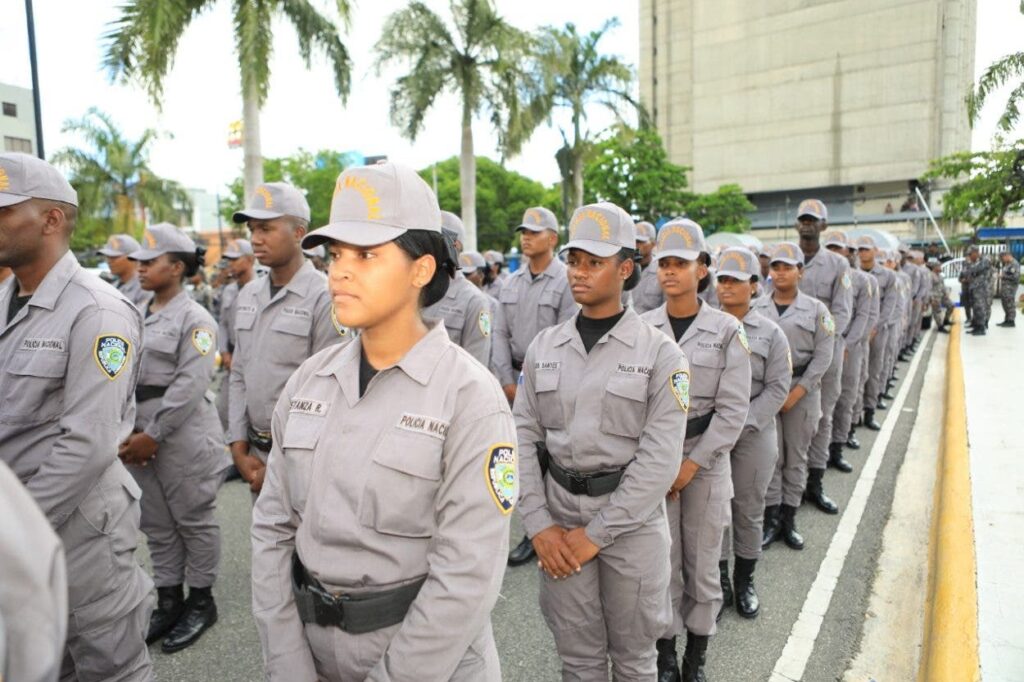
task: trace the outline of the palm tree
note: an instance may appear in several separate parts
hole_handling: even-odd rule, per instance
[[[332,67],[337,91],[344,103],[349,93],[351,77],[351,60],[334,23],[318,11],[309,0],[233,0],[235,45],[239,63],[243,109],[244,186],[247,199],[262,181],[262,166],[259,125],[259,113],[268,93],[273,42],[272,24],[275,17],[282,16],[292,24],[297,34],[300,54],[309,68],[314,47],[326,55]],[[153,102],[159,107],[164,79],[172,66],[179,39],[193,19],[211,6],[216,0],[127,0],[121,7],[121,16],[110,25],[106,40],[104,66],[109,69],[112,79],[137,80],[144,84]],[[337,11],[347,28],[350,12],[349,0],[335,0]]]
[[[109,116],[92,107],[82,119],[66,121],[61,132],[79,135],[84,143],[83,148],[67,147],[54,154],[52,161],[68,168],[71,174],[71,182],[78,190],[83,218],[96,218],[104,224],[108,235],[115,232],[134,233],[149,218],[156,220],[172,220],[182,213],[192,210],[188,194],[178,183],[161,178],[151,171],[148,165],[149,146],[159,136],[156,131],[147,128],[137,140],[128,140]]]
[[[1020,80],[1010,94],[1002,115],[997,124],[997,129],[1002,132],[1011,133],[1020,117],[1019,105],[1024,99],[1024,51],[1008,55],[991,64],[979,80],[976,87],[966,97],[969,119],[972,126],[977,122],[980,112],[991,93],[1011,81]],[[1024,0],[1021,0],[1019,10],[1024,15]]]
[[[450,0],[450,11],[455,29],[454,34],[443,19],[421,2],[416,1],[388,16],[376,47],[378,74],[387,64],[398,62],[408,66],[408,73],[398,78],[391,91],[390,119],[413,142],[421,131],[426,114],[442,92],[457,94],[461,100],[461,121],[460,182],[461,216],[467,232],[467,250],[476,247],[476,171],[472,126],[474,116],[487,111],[498,137],[498,148],[503,157],[517,154],[527,136],[520,126],[519,91],[523,74],[519,67],[530,43],[528,35],[510,25],[498,14],[492,0]]]

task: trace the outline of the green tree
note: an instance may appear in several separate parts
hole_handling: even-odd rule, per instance
[[[584,168],[585,202],[609,201],[623,208],[637,220],[656,222],[659,218],[680,216],[694,196],[686,190],[688,168],[670,163],[659,134],[652,128],[647,126],[637,130],[619,125],[604,139],[596,143],[593,153]]]
[[[408,139],[414,141],[421,132],[426,115],[442,93],[457,94],[461,103],[460,204],[466,207],[462,216],[467,232],[467,248],[475,248],[477,239],[476,190],[478,179],[475,163],[472,121],[478,115],[487,112],[497,136],[498,148],[503,157],[517,154],[525,138],[513,123],[519,116],[519,97],[520,67],[529,44],[529,37],[500,16],[491,0],[451,0],[449,9],[454,30],[424,3],[416,1],[387,17],[375,49],[378,75],[389,64],[400,63],[408,72],[398,78],[391,90],[390,117]]]
[[[1005,226],[1007,213],[1024,209],[1024,140],[1019,140],[1012,144],[998,144],[995,150],[983,152],[961,152],[934,160],[924,178],[928,180],[942,178],[952,180],[953,184],[943,198],[943,217],[951,221],[961,221],[977,225]]]
[[[694,195],[684,206],[684,214],[701,225],[706,235],[718,232],[729,232],[740,233],[749,231],[751,223],[748,214],[757,208],[746,197],[739,185],[733,184],[721,185],[715,192]]]
[[[984,105],[994,91],[1011,82],[1017,82],[1009,96],[996,128],[1005,133],[1011,133],[1020,117],[1020,105],[1024,98],[1024,50],[1006,56],[991,64],[979,80],[976,86],[966,97],[969,119],[972,125],[976,122]],[[1024,0],[1019,3],[1020,12],[1024,15]]]
[[[337,91],[344,103],[350,90],[351,60],[333,21],[319,12],[310,0],[234,0],[232,4],[235,46],[239,66],[243,104],[243,133],[245,193],[247,198],[263,180],[262,173],[259,114],[268,94],[275,19],[283,18],[293,26],[297,35],[300,54],[309,69],[314,48],[327,57],[332,69]],[[120,17],[111,24],[105,36],[104,66],[109,70],[112,79],[141,81],[155,105],[160,106],[164,79],[171,69],[180,38],[193,20],[211,6],[217,0],[126,0],[120,8]],[[333,0],[337,13],[347,26],[350,13],[349,0]]]
[[[176,222],[192,208],[189,196],[178,183],[158,177],[148,166],[149,147],[158,137],[156,130],[146,129],[137,140],[128,140],[109,115],[91,107],[82,119],[65,121],[61,132],[78,135],[82,145],[65,147],[54,154],[52,161],[67,168],[70,173],[70,181],[79,194],[79,221],[71,247],[78,249],[99,245],[112,233],[125,233],[139,235],[148,218],[152,222],[167,220]]]

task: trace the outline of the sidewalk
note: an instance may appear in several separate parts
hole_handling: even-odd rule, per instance
[[[964,335],[961,351],[964,369],[977,567],[980,655],[983,682],[1018,682],[1024,678],[1024,487],[1024,353],[1024,320],[1018,312],[1016,328],[1008,329],[994,326],[1004,318],[998,302],[994,307],[987,336],[981,337]]]

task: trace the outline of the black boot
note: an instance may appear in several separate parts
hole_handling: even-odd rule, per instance
[[[782,537],[786,545],[792,549],[797,550],[802,550],[804,546],[804,540],[796,528],[795,519],[797,508],[795,507],[783,504],[780,508],[780,512],[782,531]]]
[[[860,450],[860,442],[855,433],[855,429],[851,427],[846,442],[846,447],[855,450]]]
[[[829,456],[828,465],[844,473],[850,473],[853,469],[852,465],[843,457],[843,449],[844,443],[838,442],[830,443],[829,450]]]
[[[894,400],[895,396],[891,394],[892,385],[888,385],[885,391],[879,397],[890,400]],[[881,404],[881,399],[878,403]],[[885,409],[884,407],[879,409]]]
[[[525,534],[522,540],[508,555],[508,566],[517,566],[525,564],[536,558],[536,554],[531,541]]]
[[[152,612],[146,639],[146,645],[151,644],[166,635],[180,618],[184,609],[184,592],[182,584],[173,586],[157,588],[157,608]]]
[[[706,682],[704,667],[709,636],[694,635],[687,632],[687,641],[682,668],[682,682]]]
[[[740,616],[749,619],[756,618],[759,613],[759,600],[754,587],[753,577],[756,564],[756,560],[742,558],[737,556],[733,578],[735,593],[736,609]]]
[[[971,335],[979,336],[986,335],[986,329],[983,327],[977,327],[970,332]]]
[[[885,403],[884,403],[880,395],[879,398],[875,406],[875,409],[880,410],[886,410],[889,406]]]
[[[780,509],[779,505],[766,506],[764,515],[763,526],[762,550],[766,548],[781,537]]]
[[[657,664],[658,675],[657,682],[680,682],[680,672],[676,649],[676,637],[661,639],[656,640],[656,648],[658,653]]]
[[[186,648],[194,644],[205,631],[217,622],[217,608],[210,588],[196,588],[190,587],[188,599],[185,604],[185,612],[168,634],[161,647],[163,653],[172,653]]]
[[[870,430],[875,431],[880,431],[881,426],[874,418],[875,410],[870,408],[865,408],[863,418],[864,426]]]
[[[906,349],[904,349],[899,352],[897,359],[898,362],[908,362],[909,356]]]
[[[716,617],[716,621],[719,620],[727,607],[731,607],[733,603],[733,590],[729,575],[729,571],[728,560],[722,560],[719,562],[720,574],[720,582],[723,594],[723,602]]]
[[[839,512],[838,506],[823,492],[823,477],[826,470],[822,468],[810,468],[808,474],[807,485],[804,492],[803,499],[812,503],[820,510],[825,513],[833,515]]]

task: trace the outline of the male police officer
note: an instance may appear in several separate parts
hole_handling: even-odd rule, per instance
[[[139,243],[130,234],[115,234],[110,237],[103,247],[96,252],[105,257],[111,273],[118,278],[117,288],[142,311],[152,296],[151,292],[142,289],[137,276],[137,263],[127,257],[141,248]]]
[[[664,294],[658,282],[657,275],[658,266],[652,257],[656,239],[656,230],[652,224],[646,221],[636,222],[636,249],[641,258],[639,265],[642,269],[639,283],[630,293],[632,304],[638,314],[657,308],[665,302]]]
[[[235,343],[235,322],[237,299],[240,290],[253,279],[255,258],[251,243],[243,238],[231,242],[222,257],[228,262],[226,270],[231,281],[222,289],[217,337],[222,369],[229,374]],[[229,415],[229,381],[226,377],[221,384],[218,396],[217,407],[223,430],[227,431]]]
[[[62,541],[66,557],[70,616],[61,677],[83,681],[152,679],[151,663],[144,639],[153,602],[148,597],[153,584],[134,558],[140,519],[140,489],[117,457],[118,445],[131,433],[135,410],[133,395],[138,374],[138,356],[142,319],[133,303],[98,278],[83,271],[68,248],[77,215],[77,194],[57,170],[44,161],[22,154],[0,154],[0,265],[12,267],[15,275],[0,286],[0,459],[7,463],[35,499]]]
[[[985,335],[991,312],[992,285],[991,281],[992,277],[991,266],[987,258],[981,256],[979,248],[975,245],[968,247],[967,258],[963,272],[967,279],[967,287],[970,294],[973,309],[972,320],[973,328],[970,333],[974,335]]]
[[[239,293],[235,310],[235,347],[231,361],[228,440],[236,467],[255,495],[261,489],[270,447],[270,420],[276,402],[287,379],[304,360],[325,347],[351,338],[350,332],[336,322],[325,276],[305,260],[300,243],[308,228],[310,213],[305,197],[290,184],[275,182],[258,186],[246,210],[234,213],[235,223],[248,222],[254,254],[261,264],[270,268],[269,276],[250,281]]]

